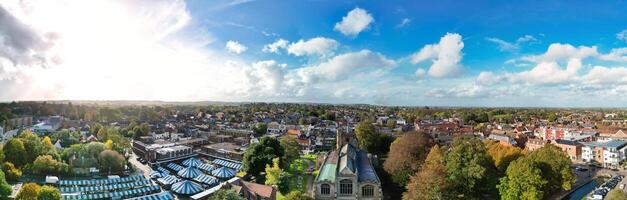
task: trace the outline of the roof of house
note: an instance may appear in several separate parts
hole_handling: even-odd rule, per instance
[[[245,187],[249,192],[254,193],[260,196],[268,198],[272,197],[276,191],[275,190],[272,186],[269,186],[255,183],[244,181],[243,182],[243,183]]]
[[[555,143],[559,144],[568,145],[577,146],[575,145],[580,145],[580,143],[576,141],[570,140],[557,139],[553,141],[555,141]]]
[[[608,148],[619,148],[623,147],[627,145],[627,141],[623,140],[609,140],[611,141],[603,142],[591,142],[583,143],[587,146],[603,147]]]

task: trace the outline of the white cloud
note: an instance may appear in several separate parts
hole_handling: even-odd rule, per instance
[[[333,50],[335,50],[339,44],[338,42],[332,39],[327,38],[323,37],[317,37],[306,41],[302,40],[302,39],[295,43],[290,44],[287,48],[288,53],[296,56],[315,55],[323,56],[331,54]]]
[[[516,51],[520,48],[519,47],[517,44],[511,43],[501,39],[497,38],[493,38],[488,37],[486,40],[497,44],[500,51]]]
[[[576,47],[569,44],[554,43],[549,46],[547,51],[543,54],[539,55],[526,56],[522,57],[522,60],[534,62],[553,62],[563,60],[574,59],[572,58],[582,59],[598,55],[597,48],[596,46],[582,46]]]
[[[346,15],[342,19],[342,21],[335,24],[334,30],[338,31],[347,36],[353,37],[357,35],[364,30],[368,28],[370,24],[375,20],[366,10],[360,8],[356,8],[352,10]]]
[[[415,73],[416,77],[421,78],[423,78],[427,73],[425,69],[419,68],[418,68]]]
[[[529,35],[525,35],[521,37],[516,40],[516,43],[519,44],[525,43],[528,42],[536,42],[539,40],[534,37],[535,36]]]
[[[334,81],[347,79],[359,73],[381,70],[389,70],[397,65],[395,61],[386,58],[381,54],[367,50],[362,50],[358,52],[352,52],[339,55],[332,58],[327,61],[314,66],[305,67],[296,70],[298,77],[300,77],[302,82],[307,83],[316,83],[322,81]]]
[[[433,61],[427,73],[429,76],[436,77],[454,77],[460,75],[463,71],[463,67],[460,63],[463,56],[462,50],[464,46],[461,35],[454,33],[448,33],[440,39],[439,43],[427,45],[418,52],[414,53],[411,57],[411,63],[415,64],[423,62],[427,60]]]
[[[406,26],[410,24],[411,23],[411,19],[407,18],[403,18],[401,22],[396,26],[399,28],[401,28]]]
[[[527,43],[531,43],[539,41],[533,36],[529,35],[525,35],[520,37],[514,42],[509,42],[502,39],[497,38],[493,37],[487,37],[486,40],[493,43],[497,44],[500,51],[515,52],[516,52],[520,49],[522,44]]]
[[[249,93],[258,93],[268,95],[276,95],[282,87],[284,82],[284,77],[286,73],[286,64],[280,64],[273,60],[267,60],[265,61],[261,61],[254,63],[249,67],[244,70],[250,90]]]
[[[288,44],[288,41],[284,39],[280,38],[281,39],[278,39],[274,42],[270,44],[265,45],[262,50],[263,52],[272,53],[278,53],[280,49],[284,49],[287,48]]]
[[[610,61],[623,62],[627,62],[627,48],[614,48],[616,49],[612,49],[610,53],[606,54],[600,54],[599,57],[600,60]]]
[[[626,42],[627,42],[627,29],[624,30],[616,34],[616,38],[619,40]]]
[[[244,52],[248,49],[245,45],[239,43],[239,42],[231,40],[230,40],[226,43],[225,47],[229,52],[237,54],[240,54]]]
[[[476,82],[479,85],[493,85],[500,82],[504,80],[504,77],[496,74],[492,72],[481,72],[476,79],[475,83]]]
[[[627,85],[627,68],[623,67],[619,67],[611,68],[600,66],[596,66],[590,70],[584,77],[583,75],[583,81],[588,84],[623,84]]]

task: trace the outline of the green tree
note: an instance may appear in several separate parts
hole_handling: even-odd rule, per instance
[[[41,187],[36,183],[27,183],[23,185],[19,191],[16,197],[16,200],[37,200],[38,195],[41,189]]]
[[[556,121],[557,117],[555,113],[556,112],[549,112],[547,115],[547,119],[549,122],[553,122]]]
[[[389,154],[388,152],[388,157],[384,163],[384,170],[389,174],[391,174],[393,181],[401,186],[405,186],[410,177],[419,169],[427,155],[429,149],[433,145],[431,139],[427,134],[419,132],[409,132],[397,139],[391,144]]]
[[[493,189],[496,184],[495,182],[493,186],[490,182],[490,178],[496,178],[494,177],[490,177],[493,169],[484,145],[478,138],[462,136],[455,139],[453,143],[452,148],[448,153],[445,160],[446,162],[446,170],[448,175],[447,180],[451,187],[451,191],[455,196],[464,198],[465,199],[479,199],[481,194],[486,194]]]
[[[23,166],[26,162],[25,157],[26,151],[23,142],[18,138],[13,138],[9,140],[8,140],[6,144],[3,148],[3,149],[5,153],[6,160],[18,166],[18,167]]]
[[[627,193],[620,189],[614,189],[609,192],[605,198],[605,200],[627,200]]]
[[[279,158],[275,158],[274,157],[272,166],[268,165],[266,165],[265,172],[266,173],[266,177],[265,184],[268,185],[277,185],[277,184],[279,181],[280,176],[283,171],[279,166]]]
[[[285,194],[285,200],[313,200],[313,198],[302,192],[297,190],[289,192],[286,196]]]
[[[25,157],[25,163],[31,163],[40,155],[45,153],[51,155],[56,154],[54,150],[50,150],[54,152],[44,152],[44,145],[42,140],[35,134],[30,131],[24,131],[19,135],[19,139],[22,141],[26,152],[23,156]],[[18,164],[14,162],[14,164],[16,164],[17,165]]]
[[[245,199],[237,194],[234,190],[228,189],[223,189],[219,190],[210,196],[209,195],[208,200],[245,200]]]
[[[11,185],[8,184],[5,177],[5,174],[0,169],[0,199],[8,199],[8,196],[10,196],[12,192],[12,188]]]
[[[100,166],[100,170],[106,172],[119,172],[124,170],[124,165],[125,167],[126,162],[125,158],[122,155],[115,151],[109,150],[105,150],[100,153],[99,160]]]
[[[411,177],[409,182],[406,187],[406,191],[403,195],[403,200],[440,200],[445,199],[446,189],[446,169],[444,165],[444,154],[441,148],[437,144],[431,148],[431,149],[424,163],[419,171]]]
[[[267,133],[267,128],[268,128],[266,123],[259,122],[261,123],[257,123],[253,128],[254,133],[259,136],[263,135]]]
[[[530,159],[537,163],[542,172],[542,176],[548,181],[546,194],[553,193],[560,190],[560,189],[569,190],[575,182],[576,178],[570,168],[571,164],[571,161],[565,153],[560,148],[552,144],[548,144],[543,147],[532,152],[528,156]]]
[[[297,140],[296,138],[288,136],[284,136],[280,138],[280,142],[281,146],[285,149],[285,154],[283,159],[284,163],[289,163],[299,158],[300,156],[300,145]]]
[[[360,148],[365,149],[369,152],[376,152],[377,148],[377,142],[379,141],[380,137],[379,133],[376,130],[374,126],[371,121],[364,121],[360,123],[359,123],[356,128],[356,135],[359,142],[359,144]]]
[[[243,158],[244,169],[246,173],[258,178],[257,181],[261,181],[263,177],[259,177],[260,173],[264,171],[266,165],[272,164],[272,160],[278,157],[280,158],[284,156],[285,151],[276,138],[266,137],[262,137],[259,141],[259,143],[252,144],[245,152]]]
[[[56,188],[52,186],[48,186],[46,185],[42,187],[41,187],[40,191],[37,197],[37,200],[56,200],[61,199],[61,195],[60,191]]]
[[[512,162],[507,169],[506,176],[500,179],[500,184],[497,186],[501,195],[501,199],[506,200],[539,200],[544,198],[545,193],[544,193],[548,182],[542,177],[542,171],[536,162],[529,158],[521,158]]]

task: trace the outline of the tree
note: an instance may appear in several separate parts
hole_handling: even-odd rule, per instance
[[[101,172],[102,171],[113,172],[119,172],[124,170],[124,165],[125,167],[126,162],[125,158],[122,155],[115,151],[111,150],[105,150],[100,153],[99,159],[100,167]]]
[[[97,133],[97,137],[100,141],[104,141],[108,136],[108,132],[107,128],[101,128]]]
[[[228,189],[223,189],[219,190],[210,196],[209,195],[208,200],[245,200],[245,199],[237,194],[234,190]]]
[[[259,136],[263,135],[267,133],[267,124],[265,123],[259,122],[261,123],[257,123],[253,129],[254,133]]]
[[[4,173],[6,176],[6,180],[13,181],[18,181],[19,179],[22,175],[22,171],[14,166],[11,162],[5,162],[3,165],[3,169]]]
[[[537,163],[542,172],[542,176],[548,181],[546,194],[553,193],[560,190],[560,189],[569,190],[575,182],[576,178],[573,174],[572,170],[570,169],[571,161],[565,153],[560,148],[552,144],[548,144],[543,147],[532,152],[528,156],[530,159]]]
[[[431,148],[431,149],[426,159],[419,172],[411,177],[406,187],[406,191],[403,195],[403,200],[440,200],[445,199],[446,187],[446,169],[444,165],[444,154],[441,148],[437,144]]]
[[[27,183],[23,185],[19,191],[16,197],[16,200],[37,200],[38,195],[41,189],[41,187],[36,183]]]
[[[511,146],[505,146],[496,141],[486,141],[485,144],[487,152],[493,162],[494,166],[500,171],[498,172],[504,173],[510,163],[515,160],[522,156],[522,151],[520,148]]]
[[[547,115],[547,119],[549,122],[553,122],[556,121],[557,117],[555,113],[553,112],[549,112]]]
[[[26,151],[23,143],[20,139],[16,138],[12,138],[7,142],[3,149],[5,153],[6,160],[18,166],[18,167],[22,166],[26,163],[25,158]]]
[[[42,156],[38,156],[32,164],[31,171],[36,174],[51,174],[58,173],[62,172],[62,165],[65,163],[62,163],[56,160],[49,155],[40,155]]]
[[[313,198],[304,193],[300,192],[302,191],[295,190],[297,191],[292,191],[285,195],[285,200],[313,200]]]
[[[614,189],[609,192],[605,198],[605,200],[627,200],[627,193],[626,193],[622,190],[618,189]]]
[[[529,158],[521,158],[512,162],[507,169],[506,176],[500,179],[500,183],[497,187],[501,195],[501,199],[506,200],[539,200],[544,198],[546,187],[548,182],[543,179],[541,170],[537,163]]]
[[[375,152],[376,150],[377,141],[379,140],[379,134],[376,130],[372,122],[366,120],[358,124],[356,128],[356,135],[359,142],[360,149],[361,148],[366,150],[369,152]]]
[[[267,164],[265,170],[266,176],[265,185],[277,185],[277,184],[279,181],[280,176],[283,171],[279,166],[279,159],[278,157],[273,159],[273,163],[272,166],[268,165]]]
[[[42,140],[35,134],[30,131],[25,131],[20,134],[18,138],[22,141],[26,152],[27,153],[23,154],[25,163],[30,163],[34,161],[39,155],[46,154],[51,155],[56,154],[56,151],[53,146],[51,151],[53,152],[44,152],[44,145]],[[14,164],[16,164],[17,165],[18,164],[14,162]]]
[[[393,129],[393,127],[394,129],[396,125],[396,121],[391,119],[389,119],[386,124],[387,128]]]
[[[479,198],[479,195],[483,193],[486,194],[492,190],[496,183],[493,186],[490,182],[490,176],[493,169],[484,145],[478,138],[463,136],[454,139],[452,148],[448,153],[445,160],[446,162],[447,180],[451,187],[451,192],[455,195],[467,199]]]
[[[410,176],[414,174],[419,169],[427,155],[429,148],[431,148],[432,144],[431,138],[424,133],[416,132],[409,132],[397,139],[391,144],[387,159],[384,163],[384,169],[387,173],[392,175],[393,181],[401,186],[405,186]]]
[[[280,158],[284,156],[285,151],[278,140],[274,138],[268,137],[262,137],[259,142],[260,143],[253,144],[248,148],[244,154],[243,159],[244,169],[246,173],[259,178],[263,178],[258,175],[265,170],[265,166],[271,164],[273,159],[278,157]],[[256,181],[261,181],[260,179]]]
[[[10,196],[12,192],[12,186],[7,183],[4,173],[0,169],[0,199],[8,199],[8,196]]]
[[[52,186],[48,186],[46,185],[42,187],[41,187],[40,191],[37,197],[37,200],[54,200],[61,199],[61,195],[60,191],[56,188]]]
[[[289,163],[299,158],[300,156],[300,145],[297,140],[296,138],[288,136],[284,136],[280,138],[280,142],[281,146],[285,149],[285,154],[283,159],[285,163]]]

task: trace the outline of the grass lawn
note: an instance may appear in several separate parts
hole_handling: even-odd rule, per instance
[[[290,179],[289,186],[289,191],[295,191],[297,190],[302,192],[305,193],[307,192],[307,180],[309,175],[296,175],[292,178]],[[279,191],[277,191],[277,200],[280,200],[285,199],[285,195],[287,195],[288,194],[283,194]]]

